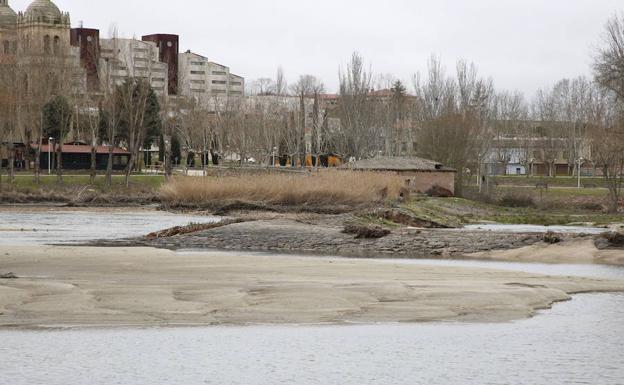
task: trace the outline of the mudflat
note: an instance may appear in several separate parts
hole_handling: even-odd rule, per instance
[[[571,294],[585,292],[624,291],[624,282],[568,277],[552,277],[516,272],[485,269],[407,265],[369,260],[261,255],[204,251],[187,254],[152,248],[57,247],[53,246],[9,246],[0,251],[0,273],[14,272],[18,279],[0,279],[0,327],[109,326],[151,326],[231,324],[276,324],[378,322],[417,322],[443,320],[478,321],[503,321],[526,317],[557,302],[569,299]]]

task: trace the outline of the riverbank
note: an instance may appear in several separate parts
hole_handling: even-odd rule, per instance
[[[528,317],[556,302],[568,300],[571,294],[589,292],[624,291],[624,282],[568,277],[550,277],[517,272],[467,268],[418,266],[371,261],[212,252],[186,254],[151,248],[41,247],[4,247],[0,259],[0,266],[16,275],[18,279],[0,279],[0,327],[109,326],[148,326],[242,324],[273,324],[411,322],[447,320],[496,322]]]

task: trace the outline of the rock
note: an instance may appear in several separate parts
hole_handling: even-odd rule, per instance
[[[597,249],[603,250],[609,248],[624,248],[624,234],[617,232],[610,232],[601,234],[594,239],[594,243]]]
[[[0,274],[0,279],[16,279],[18,278],[14,273],[10,272],[5,274]]]

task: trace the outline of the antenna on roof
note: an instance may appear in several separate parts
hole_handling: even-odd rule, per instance
[[[79,27],[82,28],[83,28],[83,22],[81,19],[79,22]]]

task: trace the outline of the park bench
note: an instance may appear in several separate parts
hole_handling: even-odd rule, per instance
[[[588,184],[583,184],[583,187],[586,188],[597,188],[597,185],[592,183],[586,183]]]
[[[545,182],[540,182],[536,183],[536,188],[548,189],[548,184]]]

